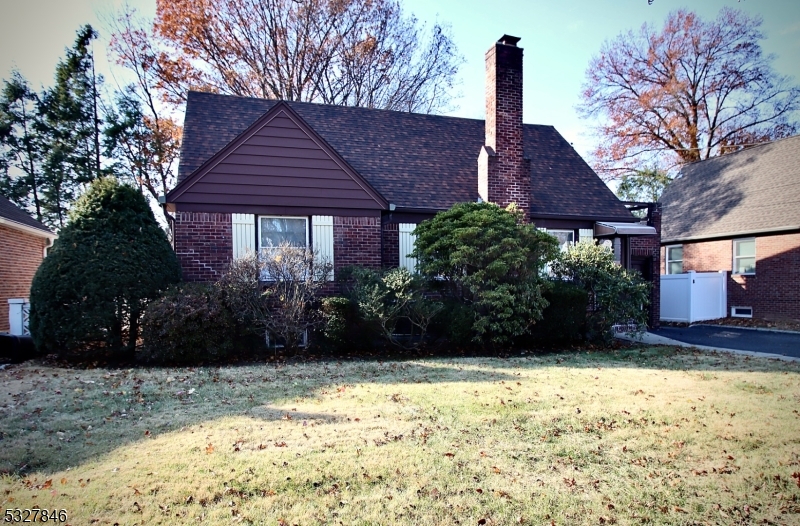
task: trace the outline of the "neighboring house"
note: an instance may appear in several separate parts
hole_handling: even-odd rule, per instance
[[[35,220],[26,212],[4,197],[0,196],[0,332],[9,332],[9,300],[23,300],[27,301],[33,276],[46,254],[47,249],[57,236],[41,223]]]
[[[258,99],[193,92],[188,94],[177,187],[166,196],[167,209],[174,215],[174,246],[187,280],[210,281],[220,277],[233,257],[247,250],[260,250],[283,240],[312,247],[333,261],[335,271],[352,264],[378,267],[415,266],[408,254],[413,249],[413,230],[418,223],[459,202],[489,201],[505,206],[514,201],[531,222],[569,244],[585,238],[608,237],[622,264],[642,269],[654,282],[654,306],[658,309],[659,227],[660,209],[652,207],[650,226],[641,224],[552,126],[522,124],[522,49],[516,46],[518,38],[505,36],[486,52],[486,121],[372,109]],[[654,311],[651,322],[658,324],[658,314]]]
[[[800,136],[794,136],[685,166],[663,194],[662,273],[672,274],[690,271],[727,271],[728,314],[732,316],[800,320]]]

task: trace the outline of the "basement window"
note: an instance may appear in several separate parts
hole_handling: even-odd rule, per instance
[[[753,311],[752,307],[740,307],[735,306],[731,308],[731,317],[744,318],[753,318]]]

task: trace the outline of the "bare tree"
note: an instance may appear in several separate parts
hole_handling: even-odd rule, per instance
[[[116,108],[108,111],[109,126],[106,131],[106,154],[116,161],[116,172],[134,180],[144,192],[156,201],[174,187],[176,179],[175,171],[180,151],[181,128],[159,99],[158,90],[163,81],[158,63],[158,52],[153,46],[152,34],[145,29],[148,23],[127,5],[117,16],[108,18],[105,22],[113,36],[110,43],[110,49],[118,64],[124,66],[134,74],[135,82],[117,93]],[[169,214],[162,208],[165,219],[170,220]]]
[[[724,7],[715,20],[705,21],[692,12],[680,10],[671,13],[660,31],[645,23],[638,33],[629,31],[604,44],[587,69],[579,110],[584,117],[599,119],[600,124],[596,129],[600,144],[594,152],[595,168],[606,178],[618,177],[643,166],[673,167],[680,163],[705,159],[757,143],[791,135],[797,132],[797,113],[800,106],[800,89],[787,78],[776,73],[770,64],[774,57],[763,53],[759,42],[765,37],[761,30],[762,18]]]
[[[168,101],[180,105],[185,99],[187,90],[192,89],[254,97],[362,106],[405,111],[434,112],[447,109],[451,101],[455,76],[461,61],[447,27],[436,23],[429,32],[413,17],[405,17],[396,0],[200,0],[158,0],[156,17],[152,33],[139,29],[135,36],[148,44],[151,70],[161,93]]]

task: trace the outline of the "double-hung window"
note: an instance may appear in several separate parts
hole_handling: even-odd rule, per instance
[[[733,240],[733,274],[755,274],[756,268],[756,256],[755,251],[756,245],[754,237],[747,239],[743,239]]]
[[[558,240],[558,244],[561,251],[565,252],[574,244],[575,240],[575,232],[572,230],[556,230],[548,229],[546,232],[554,237]]]
[[[306,248],[309,242],[308,229],[308,218],[301,217],[259,216],[259,252],[264,256],[268,256],[276,250],[280,245],[285,243],[293,247]]]
[[[683,272],[683,245],[666,246],[666,274],[679,274]]]

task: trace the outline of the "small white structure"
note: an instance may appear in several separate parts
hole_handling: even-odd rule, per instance
[[[660,281],[661,285],[660,298],[661,321],[693,323],[697,321],[716,319],[726,317],[727,313],[727,271],[704,273],[698,273],[693,271],[681,274],[660,275]]]
[[[30,335],[28,325],[30,308],[30,304],[27,298],[12,298],[7,300],[9,305],[9,318],[10,334],[19,336],[26,335]]]

